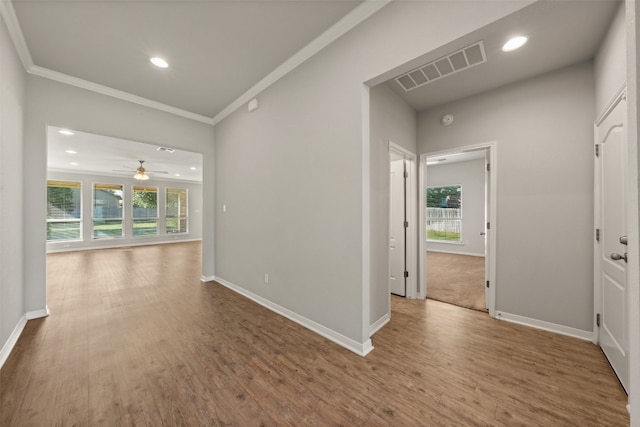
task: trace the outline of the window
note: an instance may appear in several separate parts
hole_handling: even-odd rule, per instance
[[[133,225],[133,237],[156,235],[158,234],[158,209],[157,202],[158,188],[152,187],[134,186],[132,197],[133,207],[132,211]]]
[[[82,240],[81,194],[81,182],[47,181],[47,241],[63,241]]]
[[[112,238],[123,237],[123,186],[114,184],[93,184],[93,239]]]
[[[462,194],[460,185],[451,185],[453,186],[431,187],[427,188],[426,195],[427,213],[426,217],[427,240],[448,241],[461,241],[462,214],[461,206],[462,202]]]
[[[185,233],[188,231],[188,214],[187,191],[186,189],[178,189],[166,188],[166,234]]]

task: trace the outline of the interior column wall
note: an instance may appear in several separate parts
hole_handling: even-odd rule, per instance
[[[13,45],[3,18],[0,18],[0,351],[5,346],[24,315],[24,279],[23,272],[24,258],[28,255],[23,246],[23,232],[25,223],[23,217],[23,197],[25,193],[23,185],[22,170],[23,149],[24,145],[23,125],[25,106],[25,89],[26,75]],[[4,352],[0,352],[0,367],[3,361]]]

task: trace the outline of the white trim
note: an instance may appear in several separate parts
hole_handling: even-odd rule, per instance
[[[216,280],[216,276],[215,275],[205,276],[207,275],[202,275],[200,279],[202,283],[203,281],[204,283],[208,282],[211,282]]]
[[[40,310],[30,311],[25,314],[27,320],[31,320],[40,318],[47,317],[51,314],[50,313],[48,306],[45,306],[45,308]]]
[[[496,311],[496,319],[531,327],[542,330],[576,338],[587,341],[593,341],[593,332],[574,328],[527,317],[500,311]]]
[[[251,292],[243,288],[218,277],[215,277],[215,281],[232,290],[246,297],[280,315],[287,318],[345,348],[361,356],[366,356],[373,348],[370,338],[363,343],[360,343],[318,323],[302,316],[265,298]]]
[[[390,319],[390,313],[387,313],[384,315],[370,326],[369,334],[370,338],[372,336],[388,323],[389,323]]]
[[[443,253],[457,255],[461,255],[479,257],[485,257],[485,254],[481,254],[464,252],[459,252],[444,250],[427,249],[426,251],[431,252]]]
[[[112,88],[75,77],[62,73],[34,65],[27,70],[28,73],[91,91],[133,103],[187,118],[207,124],[213,125],[212,119],[208,117],[178,108]]]
[[[214,125],[220,122],[229,115],[280,79],[340,37],[367,19],[383,7],[393,0],[365,0],[331,27],[292,56],[285,61],[233,102],[212,118]]]
[[[604,108],[600,115],[598,117],[595,122],[595,127],[599,126],[608,116],[622,99],[626,99],[626,81],[622,85],[616,92],[614,96]]]
[[[14,46],[25,70],[29,70],[34,64],[19,24],[11,0],[0,0],[0,14],[3,17]]]
[[[193,238],[193,239],[153,241],[142,242],[121,244],[116,245],[94,246],[73,247],[58,249],[47,249],[47,253],[53,253],[70,252],[90,250],[110,249],[125,248],[129,247],[146,246],[165,244],[181,243],[198,241],[202,241],[202,238]],[[83,241],[69,241],[69,244],[81,242]],[[47,242],[47,244],[52,244],[55,242]]]
[[[370,154],[371,150],[370,135],[370,88],[363,84],[361,88],[362,128],[361,151],[362,149],[361,168],[362,195],[361,193],[362,213],[361,219],[362,245],[361,249],[362,263],[361,303],[362,308],[361,331],[361,339],[365,340],[369,338],[369,332],[371,309],[371,163]]]
[[[0,351],[0,369],[2,368],[16,344],[27,322],[27,317],[25,313],[19,320],[14,329]]]

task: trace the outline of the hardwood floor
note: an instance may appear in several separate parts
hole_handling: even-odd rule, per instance
[[[51,317],[29,321],[17,345],[0,372],[0,426],[210,426],[333,425],[356,426],[628,426],[625,395],[599,349],[590,343],[492,319],[485,314],[434,301],[392,299],[392,321],[373,337],[375,350],[364,359],[215,283],[200,283],[200,247],[199,242],[48,255],[48,299]]]

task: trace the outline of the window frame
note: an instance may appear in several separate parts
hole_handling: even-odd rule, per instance
[[[461,184],[453,184],[449,185],[438,185],[428,186],[425,190],[425,221],[426,225],[425,229],[426,235],[426,239],[428,242],[439,243],[444,243],[459,244],[463,242],[463,188]],[[432,217],[429,216],[429,209],[434,207],[429,205],[429,200],[428,193],[430,189],[439,188],[446,188],[449,187],[457,187],[459,196],[458,202],[459,208],[454,208],[440,207],[440,209],[458,209],[459,213],[458,217],[446,217],[448,216]],[[457,228],[459,231],[459,235],[457,240],[444,238],[439,238],[429,237],[429,222],[435,219],[435,220],[450,221],[454,221],[460,224]]]
[[[47,216],[46,220],[47,224],[47,243],[70,242],[77,242],[83,240],[83,202],[82,181],[77,181],[57,180],[53,179],[51,180],[47,180],[47,205],[49,202],[49,187],[64,188],[77,188],[79,191],[79,218],[66,218],[60,219],[48,218],[48,207],[47,210]],[[72,239],[56,239],[52,240],[48,238],[49,232],[49,225],[54,223],[79,223],[79,231],[78,238]],[[66,186],[62,185],[52,186],[51,183],[59,183],[78,184],[73,186]]]
[[[168,235],[189,234],[189,190],[186,188],[177,188],[165,187],[165,234]],[[180,208],[180,199],[178,199],[178,213],[175,217],[168,214],[169,206],[168,200],[170,191],[178,193],[184,192],[185,202],[184,215],[182,215],[182,211]],[[169,231],[168,226],[169,222],[173,220],[178,220],[178,231]],[[184,220],[185,222],[185,231],[180,231],[181,229],[180,222]]]
[[[92,231],[92,240],[121,239],[125,237],[125,186],[121,184],[98,183],[94,182],[92,185],[92,221],[91,225]],[[121,213],[120,218],[112,217],[106,217],[96,218],[95,214],[96,210],[96,190],[116,189],[117,186],[122,193],[120,205]],[[117,236],[110,235],[101,237],[96,235],[96,221],[99,221],[107,223],[120,221],[120,226],[121,234]],[[115,188],[97,188],[97,186],[113,187]]]
[[[131,187],[131,218],[132,236],[133,238],[156,237],[160,235],[159,212],[159,187],[155,186],[133,185]],[[156,195],[155,200],[155,217],[137,217],[135,211],[136,207],[134,206],[135,202],[135,196],[136,192],[155,192]],[[155,221],[155,233],[151,234],[136,234],[136,223],[146,222],[145,221]]]

